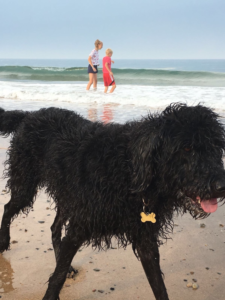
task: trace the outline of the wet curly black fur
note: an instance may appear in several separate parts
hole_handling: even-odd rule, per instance
[[[137,121],[128,122],[124,124],[103,124],[89,121],[72,111],[54,108],[43,109],[30,113],[18,111],[6,112],[0,109],[0,132],[4,135],[12,134],[5,174],[8,179],[7,187],[11,192],[11,202],[19,204],[15,210],[9,205],[6,210],[13,210],[14,217],[22,211],[28,213],[33,204],[38,188],[46,188],[47,193],[52,197],[66,227],[66,234],[72,241],[74,245],[87,245],[91,244],[95,247],[106,249],[110,247],[112,237],[116,237],[120,246],[125,247],[131,243],[136,254],[140,256],[138,249],[142,245],[153,248],[156,242],[160,244],[162,239],[166,239],[173,229],[173,214],[189,211],[194,218],[209,216],[196,203],[196,196],[205,199],[220,197],[222,202],[224,194],[214,190],[215,182],[225,177],[223,166],[222,157],[225,146],[225,132],[218,115],[210,109],[200,105],[191,107],[177,103],[169,106],[161,113],[151,114]],[[156,223],[141,223],[140,214],[143,210],[143,200],[147,205],[145,210],[156,213]]]

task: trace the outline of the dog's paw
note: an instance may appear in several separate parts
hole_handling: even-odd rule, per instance
[[[67,278],[74,278],[75,276],[78,272],[78,270],[74,269],[71,265],[67,274]]]

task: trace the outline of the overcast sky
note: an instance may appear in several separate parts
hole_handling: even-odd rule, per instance
[[[200,58],[205,59],[209,58],[214,59],[225,58],[225,0],[115,0],[111,1],[105,0],[14,0],[0,0],[1,13],[0,22],[0,58],[64,58],[73,59],[86,58],[94,46],[94,41],[98,38],[104,42],[103,52],[107,48],[112,48],[114,52],[114,58],[143,59],[186,59]]]

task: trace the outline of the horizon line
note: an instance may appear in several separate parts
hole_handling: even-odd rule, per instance
[[[143,59],[135,58],[115,58],[113,59],[122,60],[225,60],[225,58],[141,58]],[[7,60],[8,59],[21,59],[44,60],[87,60],[87,58],[0,58],[0,59],[4,60],[3,59]]]

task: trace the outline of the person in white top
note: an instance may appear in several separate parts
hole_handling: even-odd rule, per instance
[[[97,39],[95,42],[95,49],[92,50],[88,58],[89,65],[88,66],[89,80],[86,90],[89,90],[92,84],[93,84],[93,87],[96,91],[97,87],[97,77],[99,62],[99,57],[98,50],[101,50],[103,46],[103,43],[99,40]]]

